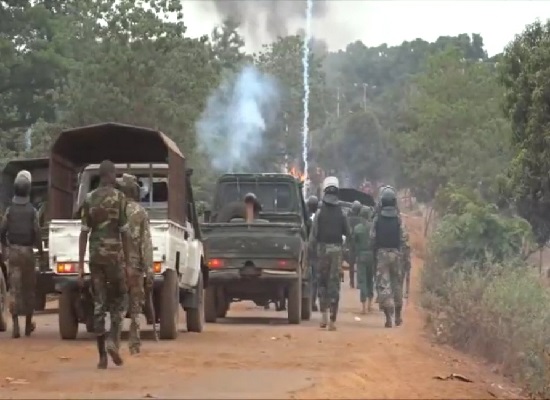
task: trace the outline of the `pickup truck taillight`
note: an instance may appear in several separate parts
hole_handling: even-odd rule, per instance
[[[156,274],[160,274],[161,272],[162,267],[162,263],[160,262],[154,262],[153,265],[153,272]]]
[[[58,274],[73,274],[77,272],[77,264],[75,263],[68,263],[64,262],[66,263],[57,263],[56,269]]]
[[[225,265],[224,260],[220,259],[210,259],[208,262],[208,267],[213,269],[220,268],[221,268]]]

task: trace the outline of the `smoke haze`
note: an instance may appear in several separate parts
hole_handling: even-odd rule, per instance
[[[225,81],[208,99],[207,106],[196,126],[199,148],[210,157],[212,165],[216,170],[224,172],[245,172],[252,168],[254,159],[261,149],[265,131],[274,120],[278,112],[279,98],[279,93],[276,81],[270,76],[262,73],[252,66],[247,66],[231,80]]]

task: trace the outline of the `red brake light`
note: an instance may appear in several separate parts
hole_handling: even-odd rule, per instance
[[[208,267],[211,268],[215,269],[216,268],[220,268],[224,266],[224,261],[221,259],[210,259],[208,262]]]

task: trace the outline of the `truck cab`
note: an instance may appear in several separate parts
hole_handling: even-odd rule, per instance
[[[178,331],[178,309],[180,304],[187,313],[187,331],[203,331],[203,289],[208,277],[190,178],[193,171],[185,169],[185,159],[174,143],[160,132],[145,128],[109,123],[63,131],[52,148],[49,195],[50,212],[49,235],[49,265],[54,272],[56,290],[60,293],[59,328],[62,339],[74,339],[77,335],[79,322],[85,324],[89,332],[93,327],[93,303],[89,289],[92,280],[87,279],[84,290],[78,287],[77,273],[78,257],[78,244],[81,223],[79,217],[81,208],[88,194],[99,186],[99,162],[106,158],[114,162],[119,174],[126,172],[137,176],[141,189],[140,203],[148,212],[153,243],[153,269],[155,276],[152,297],[154,312],[145,312],[149,324],[160,322],[160,339],[176,339]],[[85,259],[85,274],[89,279],[88,250]],[[132,146],[121,146],[116,144],[132,142]],[[88,148],[87,152],[77,151],[81,148]]]

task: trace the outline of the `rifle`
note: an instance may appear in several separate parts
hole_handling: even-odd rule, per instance
[[[159,341],[159,338],[157,330],[156,317],[153,299],[153,286],[149,287],[146,282],[145,287],[145,313],[150,316],[152,320],[153,332],[154,337],[155,341]]]

